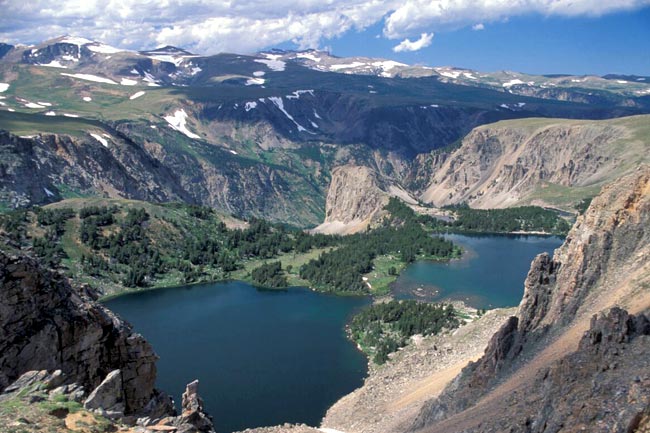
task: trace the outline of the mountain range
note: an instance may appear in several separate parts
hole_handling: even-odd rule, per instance
[[[336,207],[338,202],[359,198],[337,199],[337,167],[361,167],[382,196],[398,195],[409,202],[440,205],[464,200],[479,205],[509,206],[532,201],[570,211],[584,196],[592,196],[604,178],[584,175],[574,159],[584,156],[584,147],[562,155],[552,163],[573,167],[572,180],[548,179],[528,172],[523,192],[514,160],[495,163],[514,168],[510,189],[492,200],[492,189],[440,199],[441,195],[467,187],[463,183],[438,187],[430,174],[460,146],[471,146],[480,125],[516,118],[517,122],[498,124],[519,149],[543,122],[532,118],[565,118],[564,128],[585,123],[577,119],[599,120],[650,113],[650,77],[638,76],[545,76],[508,72],[486,73],[459,68],[412,66],[388,60],[357,57],[339,58],[322,51],[272,51],[249,55],[224,54],[201,56],[170,46],[148,51],[127,51],[78,37],[64,36],[32,46],[0,46],[0,128],[4,130],[0,203],[6,207],[48,203],[70,197],[97,195],[159,201],[181,201],[207,205],[242,217],[258,216],[303,227],[313,227],[325,222],[329,231],[355,231],[371,221],[379,206],[355,206],[357,213]],[[587,153],[590,158],[605,158],[611,143],[622,143],[646,123],[643,119],[624,121]],[[574,187],[574,183],[584,189],[571,200],[558,201],[545,192],[553,188]],[[637,145],[633,157],[644,161],[646,151]],[[535,151],[549,153],[542,142]],[[571,136],[584,144],[587,137]],[[566,136],[558,129],[556,141]],[[446,164],[458,164],[456,156]]]

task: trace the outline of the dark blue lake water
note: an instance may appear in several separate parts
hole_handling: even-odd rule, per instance
[[[197,377],[200,381],[200,392],[219,432],[226,433],[251,427],[280,424],[286,422],[302,422],[317,426],[328,408],[338,399],[361,385],[367,371],[367,360],[345,336],[344,327],[351,315],[359,308],[369,303],[370,299],[329,296],[315,293],[305,289],[291,289],[287,291],[260,291],[242,281],[159,290],[128,295],[108,301],[106,306],[133,324],[135,330],[146,337],[160,357],[158,364],[158,386],[175,397],[178,402],[186,384]]]
[[[521,301],[524,288],[523,284],[533,258],[541,252],[548,252],[552,254],[554,249],[562,245],[563,239],[559,237],[549,237],[514,235],[445,235],[446,238],[461,246],[464,250],[463,258],[449,262],[437,262],[423,261],[415,263],[407,268],[393,285],[393,293],[397,299],[411,298],[435,301],[444,299],[461,300],[477,308],[489,308],[515,306]]]
[[[325,412],[336,400],[360,386],[367,372],[366,358],[345,338],[344,326],[354,312],[370,303],[370,299],[328,296],[301,289],[282,291],[261,291],[243,282],[231,282],[159,290],[128,295],[108,301],[106,305],[127,320],[150,341],[158,354],[158,387],[174,395],[177,402],[187,383],[198,378],[207,410],[214,418],[218,432],[227,433],[252,427],[297,422],[318,425]],[[476,307],[517,306],[523,293],[523,282],[534,256],[543,251],[551,251],[562,243],[560,238],[450,235],[450,239],[462,245],[466,252],[463,259],[448,263],[419,262],[410,266],[395,283],[396,297],[438,300],[445,298],[462,299]]]

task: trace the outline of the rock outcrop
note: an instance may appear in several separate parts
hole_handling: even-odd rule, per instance
[[[117,369],[121,371],[122,391],[124,395],[125,414],[141,412],[158,393],[154,387],[156,372],[155,362],[157,358],[152,348],[141,335],[132,332],[129,326],[108,310],[91,300],[88,293],[75,291],[64,278],[58,274],[43,270],[36,261],[26,257],[13,257],[0,252],[0,391],[25,372],[32,370],[62,370],[64,374],[89,390],[95,390],[110,372]]]
[[[650,364],[642,354],[650,349],[648,333],[648,311],[650,300],[650,167],[643,166],[632,174],[605,188],[576,223],[564,243],[551,258],[545,254],[538,256],[533,263],[525,283],[525,293],[517,313],[492,338],[482,358],[469,366],[450,384],[442,395],[425,406],[411,427],[412,432],[418,430],[451,432],[514,431],[530,432],[557,431],[560,426],[567,431],[579,430],[581,426],[589,426],[588,431],[631,431],[649,411]],[[628,308],[629,313],[616,306]]]
[[[119,417],[124,415],[125,407],[124,401],[123,384],[120,369],[110,372],[102,382],[93,390],[84,403],[84,408],[90,410],[96,410],[100,411],[105,415],[109,417]]]
[[[531,119],[501,122],[476,128],[464,138],[460,147],[449,154],[426,158],[421,158],[419,162],[431,168],[419,167],[420,174],[432,173],[432,177],[420,196],[420,200],[439,206],[468,202],[472,207],[485,208],[495,208],[526,204],[552,205],[572,210],[581,198],[595,195],[602,185],[630,172],[642,161],[648,161],[649,142],[643,138],[643,129],[648,120],[647,115],[629,118],[594,122],[590,121]]]
[[[382,210],[392,196],[397,196],[408,203],[415,204],[416,200],[409,196],[407,192],[397,186],[386,181],[374,170],[366,166],[350,165],[336,167],[332,172],[332,178],[326,199],[326,214],[324,223],[317,227],[314,231],[326,233],[349,234],[364,230],[380,219],[383,214]]]
[[[10,427],[19,427],[22,433],[39,433],[43,431],[125,431],[143,433],[153,433],[162,431],[172,433],[215,433],[211,418],[204,413],[201,399],[197,393],[197,381],[189,384],[183,397],[182,414],[177,416],[170,415],[173,411],[168,409],[156,415],[150,413],[147,417],[126,416],[122,413],[123,407],[123,396],[121,390],[121,372],[115,369],[88,397],[81,384],[69,383],[73,378],[67,376],[60,370],[52,371],[42,370],[26,372],[0,394],[0,432],[13,431],[2,429],[11,422]]]
[[[33,259],[23,256],[11,256],[0,250],[0,392],[12,397],[29,388],[34,384],[82,403],[84,408],[105,417],[128,423],[139,423],[144,426],[154,425],[164,418],[179,432],[213,432],[212,421],[204,414],[196,383],[190,385],[183,399],[183,414],[176,418],[171,398],[155,388],[157,357],[149,343],[111,312],[93,300],[93,294],[86,290],[76,290],[60,274],[45,270]]]

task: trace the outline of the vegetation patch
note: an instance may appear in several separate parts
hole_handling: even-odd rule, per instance
[[[559,235],[566,235],[571,227],[570,223],[559,215],[555,211],[535,206],[528,206],[499,209],[472,209],[466,204],[462,205],[450,206],[445,208],[451,210],[457,215],[454,221],[449,222],[434,220],[432,225],[437,229],[446,229],[459,232],[504,233],[523,232],[535,232]]]
[[[461,324],[453,305],[424,303],[413,300],[407,300],[399,301],[393,300],[388,302],[375,304],[363,310],[353,318],[348,328],[349,337],[377,364],[382,364],[388,360],[389,354],[408,344],[411,336],[418,335],[436,335],[444,329],[455,329]]]

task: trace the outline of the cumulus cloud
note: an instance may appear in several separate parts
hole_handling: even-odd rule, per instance
[[[407,38],[402,41],[397,45],[393,49],[394,52],[417,51],[423,48],[427,47],[431,44],[434,34],[432,33],[422,33],[419,39],[413,42]]]
[[[476,31],[480,31],[485,29],[485,27],[483,23],[479,23],[472,26],[472,30]]]
[[[165,44],[177,45],[200,53],[233,52],[249,52],[286,42],[293,42],[301,48],[316,48],[321,44],[351,31],[361,31],[374,24],[384,22],[382,36],[392,40],[402,40],[426,33],[470,26],[478,22],[486,23],[526,14],[573,16],[593,16],[650,5],[650,0],[362,0],[212,0],[59,0],[55,2],[48,0],[0,0],[3,5],[3,13],[0,19],[0,40],[12,43],[25,43],[36,42],[64,34],[74,34],[99,40],[116,46],[134,49],[146,49]]]

